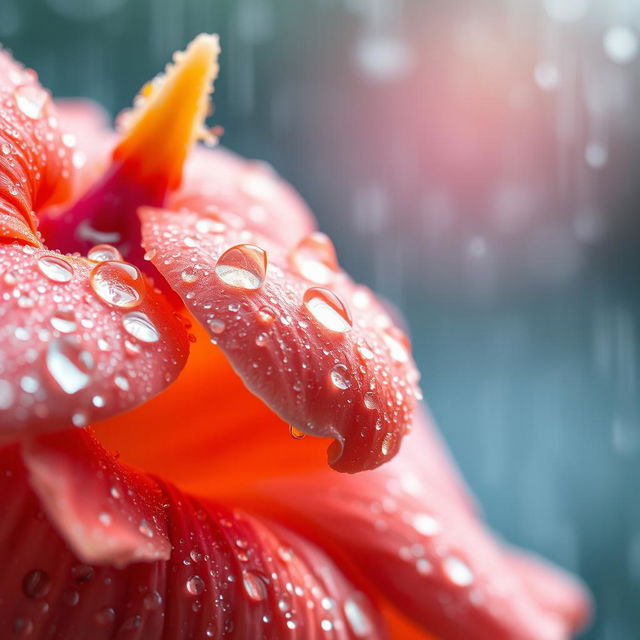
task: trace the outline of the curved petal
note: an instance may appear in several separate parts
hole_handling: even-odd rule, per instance
[[[140,212],[144,245],[153,263],[224,352],[250,389],[268,403],[283,419],[305,433],[336,439],[329,451],[330,463],[336,470],[353,472],[378,466],[396,455],[405,430],[410,426],[417,390],[417,373],[410,356],[407,339],[393,324],[388,314],[367,289],[355,285],[337,266],[332,246],[326,236],[315,234],[288,250],[249,230],[237,216],[144,208]]]
[[[0,240],[15,240],[35,246],[41,245],[36,229],[34,210],[62,200],[68,197],[70,186],[71,154],[65,145],[59,129],[54,106],[48,93],[39,84],[36,73],[15,62],[7,52],[0,50]]]
[[[0,311],[0,443],[29,433],[85,425],[135,406],[166,387],[176,377],[186,360],[189,343],[184,326],[168,304],[146,284],[143,275],[132,266],[118,261],[96,262],[28,246],[0,245],[0,291],[3,301]]]
[[[298,529],[323,543],[337,559],[347,558],[404,613],[437,635],[453,639],[474,637],[480,640],[549,640],[567,638],[576,627],[584,623],[589,604],[582,589],[551,571],[534,564],[524,569],[486,530],[464,501],[456,500],[435,480],[429,466],[435,455],[422,429],[417,424],[401,453],[391,462],[380,469],[355,476],[342,476],[326,472],[286,481],[268,481],[260,494],[247,499],[270,516],[297,520]]]
[[[12,497],[2,501],[4,510],[0,525],[0,546],[3,568],[0,578],[0,638],[27,631],[37,638],[53,633],[66,640],[78,640],[89,637],[96,640],[118,637],[160,640],[233,636],[234,640],[311,640],[319,638],[346,640],[385,638],[384,627],[365,595],[347,581],[323,553],[287,530],[245,513],[195,499],[159,482],[166,514],[166,534],[174,547],[169,560],[132,564],[122,569],[80,563],[42,514],[34,494],[27,488],[26,473],[15,446],[0,449],[0,464],[5,471],[0,478],[0,495]],[[63,437],[77,440],[63,449],[81,447],[100,464],[106,454],[98,451],[86,432],[66,432]],[[40,465],[51,459],[39,450]],[[128,493],[119,498],[122,503],[130,499]],[[64,492],[69,485],[56,487]]]

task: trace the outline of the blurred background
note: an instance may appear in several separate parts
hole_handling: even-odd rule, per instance
[[[640,638],[640,419],[638,360],[640,237],[640,0],[0,0],[0,39],[58,95],[88,95],[115,113],[198,31],[220,32],[223,51],[214,122],[226,128],[223,144],[243,154],[267,160],[301,191],[334,241],[346,269],[400,306],[408,317],[427,400],[472,489],[483,504],[489,523],[511,542],[534,549],[585,578],[597,599],[597,616],[585,639],[628,640]]]

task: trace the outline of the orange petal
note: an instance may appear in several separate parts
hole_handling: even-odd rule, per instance
[[[353,472],[377,466],[395,456],[405,431],[410,426],[415,403],[417,375],[406,338],[369,291],[354,284],[335,264],[329,239],[314,234],[296,247],[284,248],[244,226],[236,217],[186,211],[147,209],[141,210],[143,242],[154,264],[225,353],[250,390],[260,397],[287,422],[307,434],[336,439],[329,452],[330,463],[336,470]]]

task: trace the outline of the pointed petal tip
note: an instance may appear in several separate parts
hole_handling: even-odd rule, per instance
[[[160,189],[176,188],[181,181],[183,165],[190,147],[196,140],[208,136],[204,123],[209,112],[210,98],[218,71],[219,40],[217,35],[203,33],[196,37],[184,51],[175,53],[165,72],[146,84],[137,96],[134,108],[120,117],[120,124],[124,132],[123,139],[113,152],[113,159],[132,169],[138,181],[154,181]]]

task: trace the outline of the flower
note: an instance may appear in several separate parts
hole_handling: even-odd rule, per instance
[[[426,630],[444,638],[541,640],[567,637],[586,620],[589,604],[581,586],[557,570],[492,539],[419,403],[418,379],[407,338],[394,321],[394,313],[340,270],[331,241],[319,231],[301,198],[268,169],[221,150],[190,149],[200,136],[216,67],[217,39],[201,35],[138,97],[136,107],[122,119],[119,136],[107,131],[96,108],[80,102],[55,106],[34,75],[2,52],[0,59],[0,355],[0,491],[4,511],[0,526],[0,637],[191,639],[426,638]],[[328,469],[320,452],[330,437]],[[282,437],[288,423],[295,438]]]

